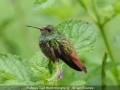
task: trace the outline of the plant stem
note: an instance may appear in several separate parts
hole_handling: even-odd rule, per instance
[[[118,15],[119,14],[113,14],[111,18],[109,18],[105,19],[104,23],[102,24],[104,25],[108,24],[106,23],[110,21]]]
[[[104,42],[106,47],[109,52],[110,57],[112,61],[115,61],[115,57],[110,46],[106,36],[106,33],[104,32],[105,30],[104,31],[104,26],[107,22],[111,20],[111,19],[103,22],[102,24],[101,19],[101,17],[100,19],[99,13],[97,9],[97,7],[95,1],[96,0],[91,0],[91,1],[95,15],[94,16],[96,17],[93,17],[93,14],[90,10],[88,6],[85,6],[83,2],[79,0],[78,0],[81,5],[87,12],[92,18],[96,24],[99,28],[101,32]],[[114,76],[115,79],[119,86],[120,84],[120,80],[117,67],[115,67],[114,70],[114,72],[111,71],[111,72]],[[97,18],[97,22],[96,20]],[[90,12],[90,13],[89,14],[89,12]]]
[[[108,52],[106,50],[105,52],[102,63],[102,90],[106,90],[106,64],[107,56]]]
[[[115,61],[112,51],[109,45],[109,43],[107,39],[106,35],[104,31],[104,28],[102,27],[104,27],[102,23],[100,22],[100,18],[96,5],[94,0],[92,0],[92,3],[95,14],[98,20],[97,25],[100,29],[104,42],[109,52],[110,56],[110,58],[114,61]]]
[[[104,42],[109,52],[110,57],[112,61],[115,61],[113,54],[108,41],[106,35],[104,31],[103,25],[99,24],[98,25],[98,26],[100,29]]]
[[[96,24],[97,19],[94,14],[94,13],[91,12],[88,6],[84,4],[82,0],[77,0],[79,3],[85,10],[91,17]]]
[[[112,61],[115,61],[115,57],[112,51],[108,41],[106,35],[104,31],[105,31],[103,27],[105,26],[100,22],[100,17],[97,9],[96,4],[94,0],[92,0],[92,3],[95,14],[98,20],[98,23],[97,24],[100,29],[104,42],[109,52],[110,57]],[[119,86],[120,84],[120,80],[117,67],[115,67],[114,70],[114,72],[111,71],[115,78]]]
[[[100,24],[101,22],[100,23],[100,18],[99,14],[97,10],[96,4],[94,0],[92,0],[93,9],[95,13],[96,17],[98,21],[97,23]]]
[[[55,61],[55,64],[54,62],[56,70],[55,71],[52,76],[53,77],[51,77],[48,79],[47,80],[49,83],[54,82],[55,82],[54,85],[57,85],[58,76],[60,72],[60,65],[58,61]]]

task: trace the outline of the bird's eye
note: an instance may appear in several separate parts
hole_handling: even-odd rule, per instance
[[[48,32],[51,32],[51,29],[48,29]]]

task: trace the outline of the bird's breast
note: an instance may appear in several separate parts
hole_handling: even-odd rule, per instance
[[[58,53],[57,42],[55,40],[51,40],[47,41],[44,40],[40,41],[39,40],[39,45],[41,50],[45,56],[46,56],[50,59],[54,61],[58,58],[59,55],[56,53]]]

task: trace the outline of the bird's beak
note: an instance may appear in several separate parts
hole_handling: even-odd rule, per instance
[[[27,25],[25,26],[29,27],[36,28],[41,30],[42,31],[45,29],[40,27]]]

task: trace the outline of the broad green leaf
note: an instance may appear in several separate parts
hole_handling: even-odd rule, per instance
[[[55,1],[56,0],[36,0],[36,2],[34,4],[34,10],[44,9],[49,7],[53,5]]]
[[[57,25],[58,30],[62,33],[66,35],[72,42],[74,44],[75,48],[79,54],[84,54],[82,53],[87,52],[93,50],[94,48],[97,36],[97,32],[93,24],[85,21],[79,20],[66,20]]]
[[[50,73],[48,63],[49,65],[49,59],[45,58],[41,52],[37,52],[31,59],[30,61],[30,65],[31,69],[34,74],[34,76],[38,78],[37,82],[35,82],[39,85],[56,85],[56,80],[57,82],[58,75],[60,71],[60,68],[59,63],[53,63],[55,64],[52,63],[54,68],[52,69],[54,70],[52,74]]]
[[[31,58],[30,63],[30,67],[33,73],[35,74],[33,75],[43,80],[47,79],[49,75],[49,69],[47,68],[48,66],[49,60],[44,58],[43,54],[40,52],[38,52]]]
[[[83,86],[87,83],[85,81],[81,80],[76,80],[78,81],[74,81],[71,85],[79,86]]]
[[[116,48],[118,48],[120,51],[120,32],[118,32],[115,36],[113,40],[113,42]]]
[[[27,81],[31,80],[32,76],[32,73],[28,64],[26,60],[22,59],[19,57],[15,55],[7,54],[9,55],[0,54],[0,73],[1,75],[9,80],[22,80]]]

